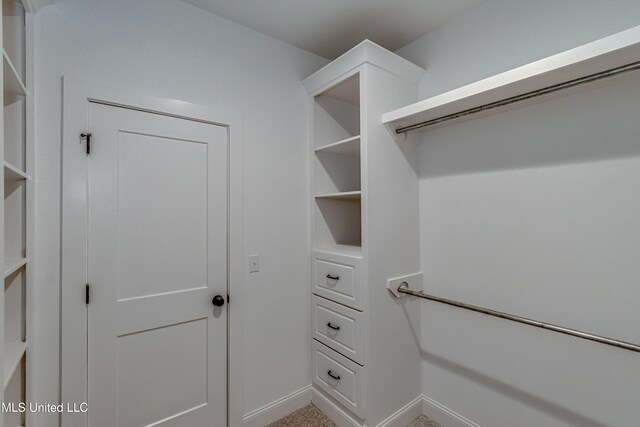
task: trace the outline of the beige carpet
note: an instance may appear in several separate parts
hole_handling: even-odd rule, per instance
[[[268,427],[338,427],[318,409],[314,405],[310,404],[269,425]]]
[[[338,427],[317,408],[314,405],[310,404],[269,425],[268,427]],[[425,416],[420,416],[406,427],[442,427]]]
[[[434,421],[423,415],[422,415],[409,424],[407,427],[442,427],[442,426]]]

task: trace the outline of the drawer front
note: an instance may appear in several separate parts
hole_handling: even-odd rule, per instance
[[[352,307],[358,310],[363,310],[362,286],[360,278],[361,272],[361,258],[347,256],[321,251],[313,251],[313,292],[316,294],[339,303]]]
[[[320,343],[314,340],[313,343],[313,377],[314,383],[352,412],[362,418],[364,418],[362,374],[362,367]]]
[[[312,328],[314,338],[363,366],[364,362],[363,348],[364,346],[363,319],[363,313],[325,299],[314,295],[312,298]]]

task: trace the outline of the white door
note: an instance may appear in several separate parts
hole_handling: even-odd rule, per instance
[[[190,426],[195,427],[222,427],[227,425],[227,307],[213,305],[215,295],[217,304],[224,303],[227,295],[227,203],[228,133],[225,127],[128,109],[91,103],[89,110],[89,123],[92,135],[91,152],[88,158],[88,272],[90,287],[90,302],[88,309],[88,427]]]

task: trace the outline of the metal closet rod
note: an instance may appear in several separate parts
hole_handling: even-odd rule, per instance
[[[397,290],[398,292],[429,300],[480,313],[536,327],[568,335],[575,337],[600,343],[636,352],[640,352],[640,345],[588,333],[564,327],[535,320],[494,310],[480,307],[468,304],[427,294],[422,291],[414,291],[409,289],[407,282],[402,282]]]
[[[419,129],[455,119],[508,105],[551,93],[571,88],[576,86],[593,82],[599,80],[613,77],[617,75],[633,71],[640,70],[640,61],[572,80],[543,88],[490,103],[437,118],[397,128],[395,132],[399,134]]]

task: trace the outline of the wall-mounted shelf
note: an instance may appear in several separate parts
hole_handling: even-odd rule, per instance
[[[359,202],[361,199],[361,191],[350,191],[344,192],[325,194],[317,195],[314,197],[317,199],[324,199],[337,200],[353,202]]]
[[[4,165],[4,173],[5,181],[16,181],[28,179],[29,177],[27,174],[11,164],[5,160]]]
[[[3,87],[5,96],[4,97],[4,104],[5,106],[15,101],[19,97],[26,96],[27,92],[26,88],[19,76],[14,66],[5,51],[3,49],[3,66],[4,78]]]
[[[624,31],[482,80],[384,114],[381,121],[397,133],[415,130],[424,131],[439,126],[452,124],[509,109],[557,97],[600,84],[636,74],[640,66],[640,25]],[[609,72],[622,67],[622,72]],[[637,63],[637,68],[628,66]]]
[[[28,261],[27,258],[7,258],[4,263],[5,269],[4,274],[4,278],[8,277],[26,265]]]
[[[11,378],[17,369],[27,349],[27,343],[23,342],[12,342],[4,344],[4,352],[3,375],[3,388],[6,388]]]
[[[360,134],[352,137],[336,142],[325,145],[314,150],[317,153],[325,153],[342,155],[351,156],[355,157],[360,156]]]

